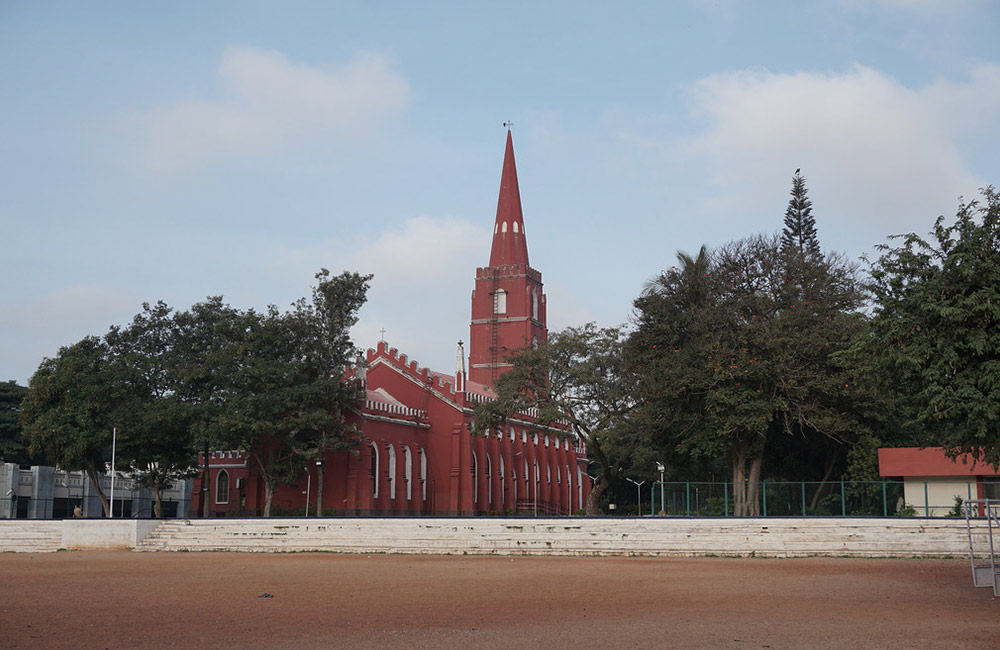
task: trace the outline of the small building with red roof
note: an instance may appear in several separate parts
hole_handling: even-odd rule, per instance
[[[879,448],[878,455],[880,476],[903,480],[905,505],[913,508],[917,516],[945,516],[955,507],[956,497],[964,502],[973,499],[1000,498],[1000,472],[989,465],[966,456],[949,458],[942,447],[909,447],[905,448]]]

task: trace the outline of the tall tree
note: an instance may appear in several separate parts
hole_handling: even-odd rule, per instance
[[[664,440],[675,441],[683,451],[708,458],[726,456],[732,470],[736,515],[759,515],[759,489],[766,444],[777,435],[823,435],[840,441],[852,435],[858,427],[851,405],[855,396],[852,370],[840,356],[864,322],[855,312],[862,298],[853,267],[835,256],[809,258],[810,290],[805,292],[787,281],[787,270],[777,237],[755,236],[718,248],[703,265],[681,256],[681,266],[662,273],[657,285],[635,301],[637,326],[628,350],[642,376],[644,420]]]
[[[820,255],[821,251],[815,225],[815,219],[812,215],[812,201],[808,199],[805,178],[801,175],[800,170],[796,170],[793,180],[791,192],[791,198],[785,212],[784,223],[781,239],[781,250],[784,255],[801,259]]]
[[[550,335],[548,341],[516,351],[508,360],[513,366],[496,381],[497,399],[476,406],[477,427],[484,432],[532,406],[537,408],[537,424],[542,427],[570,426],[574,434],[587,445],[588,455],[599,464],[599,474],[587,499],[587,514],[600,514],[600,497],[630,464],[645,431],[637,424],[635,412],[638,404],[636,389],[637,376],[625,362],[622,349],[627,336],[622,328],[599,328],[591,322],[579,328],[571,327]]]
[[[865,353],[878,362],[890,390],[901,399],[909,414],[909,422],[927,431],[926,443],[943,445],[953,456],[967,454],[997,467],[1000,463],[1000,197],[992,186],[981,191],[982,199],[961,203],[954,222],[949,225],[942,216],[936,220],[928,241],[913,233],[902,236],[897,247],[881,246],[881,257],[872,265],[870,288],[876,300],[871,334],[864,346]]]
[[[162,518],[162,493],[173,486],[178,480],[192,475],[192,469],[196,464],[196,452],[192,437],[191,407],[180,398],[177,366],[177,328],[170,308],[163,301],[153,305],[145,304],[127,328],[112,327],[105,337],[115,380],[120,382],[120,399],[114,408],[116,425],[119,429],[120,457],[127,462],[137,486],[152,489],[154,496],[154,516]]]
[[[21,386],[12,380],[5,382],[0,382],[0,462],[7,462],[21,464],[29,462],[29,457],[27,449],[22,440],[19,416],[21,409],[21,404],[28,391],[27,387]]]
[[[42,452],[48,460],[67,470],[84,470],[107,515],[110,511],[108,500],[101,488],[100,479],[111,452],[114,405],[121,393],[109,370],[109,351],[103,340],[95,337],[87,337],[76,344],[61,348],[54,359],[45,358],[30,380],[27,395],[22,406],[21,421],[31,453]]]
[[[316,275],[317,282],[311,301],[299,300],[290,312],[281,314],[274,308],[250,321],[239,364],[233,375],[233,394],[225,408],[228,430],[235,436],[234,443],[247,450],[265,486],[264,515],[269,517],[274,492],[278,484],[293,481],[300,475],[303,463],[321,460],[327,451],[351,449],[359,443],[357,432],[347,423],[346,414],[357,405],[362,395],[360,383],[348,377],[347,370],[358,354],[349,333],[363,304],[371,277],[347,272],[333,278],[325,269]]]

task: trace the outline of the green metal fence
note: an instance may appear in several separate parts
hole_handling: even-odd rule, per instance
[[[919,483],[907,482],[908,493],[904,493],[904,483],[899,481],[856,482],[844,481],[818,482],[791,482],[763,481],[758,485],[758,505],[761,516],[786,517],[832,516],[837,517],[878,516],[947,516],[957,507],[954,501],[935,503],[929,496],[928,483],[922,483],[922,497]],[[728,482],[654,482],[650,488],[651,514],[656,515],[704,517],[734,515],[734,497],[733,484]],[[955,497],[965,500],[976,498],[977,488],[975,481],[955,489]]]

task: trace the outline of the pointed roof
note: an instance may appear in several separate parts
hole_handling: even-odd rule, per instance
[[[528,266],[528,256],[520,196],[513,150],[511,131],[508,129],[505,153],[490,260],[490,267],[516,264]]]

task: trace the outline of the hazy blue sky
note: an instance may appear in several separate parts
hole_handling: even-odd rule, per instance
[[[543,2],[101,2],[4,0],[0,9],[0,378],[26,382],[41,360],[65,345],[131,319],[145,301],[163,300],[181,309],[214,294],[239,307],[285,306],[307,293],[320,267],[376,274],[354,340],[366,348],[381,336],[424,366],[451,371],[456,341],[466,340],[475,267],[487,264],[506,135],[500,123],[511,119],[531,263],[544,274],[550,330],[594,320],[607,325],[629,321],[632,301],[647,279],[674,263],[676,253],[780,228],[795,168],[804,173],[823,246],[857,259],[894,232],[927,232],[938,214],[954,215],[959,200],[1000,179],[1000,4],[991,0]]]

